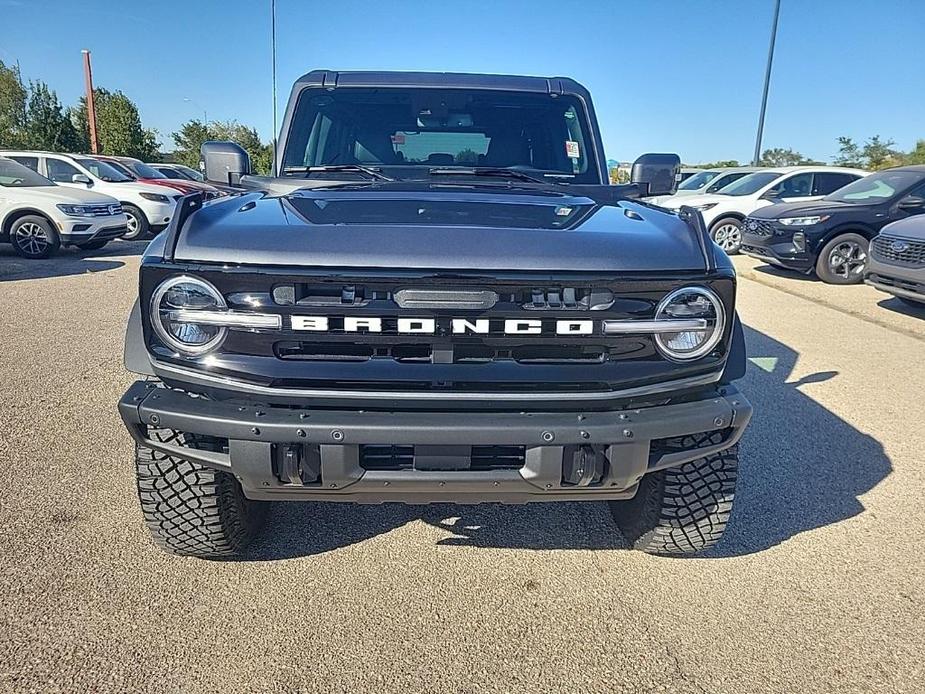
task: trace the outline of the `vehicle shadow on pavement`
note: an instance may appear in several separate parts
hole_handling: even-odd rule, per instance
[[[820,282],[817,276],[813,273],[808,274],[794,270],[790,270],[785,268],[781,268],[773,265],[758,265],[753,268],[753,271],[758,272],[780,278],[808,282]]]
[[[27,280],[79,275],[118,269],[126,264],[117,258],[141,255],[149,242],[131,242],[115,241],[96,251],[85,251],[70,247],[61,249],[50,258],[38,260],[25,259],[15,253],[9,245],[0,245],[0,282]]]
[[[882,308],[903,315],[918,318],[925,319],[925,305],[918,307],[914,307],[904,303],[895,297],[880,300],[877,305]]]
[[[740,474],[732,519],[720,545],[698,556],[702,558],[729,558],[767,550],[799,534],[854,517],[865,510],[858,497],[873,488],[893,471],[880,443],[852,426],[799,390],[803,386],[838,378],[838,371],[822,371],[794,380],[790,379],[799,355],[787,346],[759,332],[745,328],[750,361],[746,377],[736,384],[754,405],[754,417],[742,440]],[[538,550],[555,549],[590,550],[625,548],[625,543],[604,503],[590,502],[544,503],[511,506],[498,504],[409,506],[398,504],[372,506],[332,503],[273,503],[267,525],[245,560],[271,560],[314,555],[370,539],[418,519],[452,535],[438,540],[438,545]]]

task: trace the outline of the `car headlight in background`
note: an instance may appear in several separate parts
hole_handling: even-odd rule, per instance
[[[183,356],[201,356],[217,348],[225,338],[228,329],[256,330],[263,329],[281,329],[282,318],[277,314],[262,314],[229,310],[223,296],[213,285],[199,278],[183,275],[167,279],[158,286],[151,299],[150,318],[153,329],[159,338],[168,346]]]
[[[711,203],[706,203],[698,205],[692,205],[691,207],[696,210],[701,211],[705,211],[713,208],[719,203],[713,202]]]
[[[777,220],[780,224],[787,226],[811,226],[826,221],[831,215],[821,215],[819,216],[791,217],[781,218]]]
[[[655,316],[655,323],[664,322],[663,328],[659,328],[655,335],[655,341],[660,351],[670,359],[681,361],[693,360],[708,354],[721,340],[725,324],[725,310],[721,300],[715,293],[705,287],[685,287],[669,293],[658,305]],[[690,329],[668,332],[663,329],[670,327],[672,321],[685,321],[692,325]]]
[[[150,201],[166,203],[170,202],[170,198],[168,196],[160,194],[146,192],[142,192],[138,194],[143,198]]]

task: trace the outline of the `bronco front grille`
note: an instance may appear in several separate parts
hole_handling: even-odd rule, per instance
[[[872,242],[872,254],[874,258],[888,262],[914,266],[925,266],[925,242],[886,236],[878,236]]]

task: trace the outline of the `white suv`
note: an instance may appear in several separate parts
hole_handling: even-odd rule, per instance
[[[120,201],[127,216],[127,229],[124,239],[139,239],[158,232],[166,228],[173,215],[177,202],[182,195],[160,186],[138,182],[105,163],[84,155],[21,151],[0,151],[0,155],[17,161],[61,185],[84,190],[90,189],[113,197]]]
[[[741,228],[745,218],[759,208],[779,202],[793,202],[819,199],[868,174],[865,170],[824,166],[792,166],[764,168],[740,178],[713,194],[689,196],[673,196],[663,200],[658,204],[669,209],[677,209],[684,205],[700,210],[711,236],[717,244],[730,254],[738,253],[742,238]]]
[[[96,250],[103,247],[109,240],[121,236],[126,230],[126,217],[119,202],[113,198],[95,191],[64,188],[15,161],[0,157],[0,240],[11,243],[16,253],[27,258],[46,258],[61,245],[73,245],[85,250]]]

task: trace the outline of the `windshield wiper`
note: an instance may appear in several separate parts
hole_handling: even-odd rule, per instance
[[[343,164],[341,165],[299,166],[293,166],[285,167],[282,172],[284,174],[301,174],[324,173],[351,172],[362,173],[374,179],[388,181],[394,181],[395,179],[385,175],[374,169],[357,164]]]
[[[511,178],[534,183],[547,184],[550,182],[535,177],[515,169],[496,167],[441,167],[439,168],[431,168],[428,173],[432,175],[462,175],[483,176]]]

